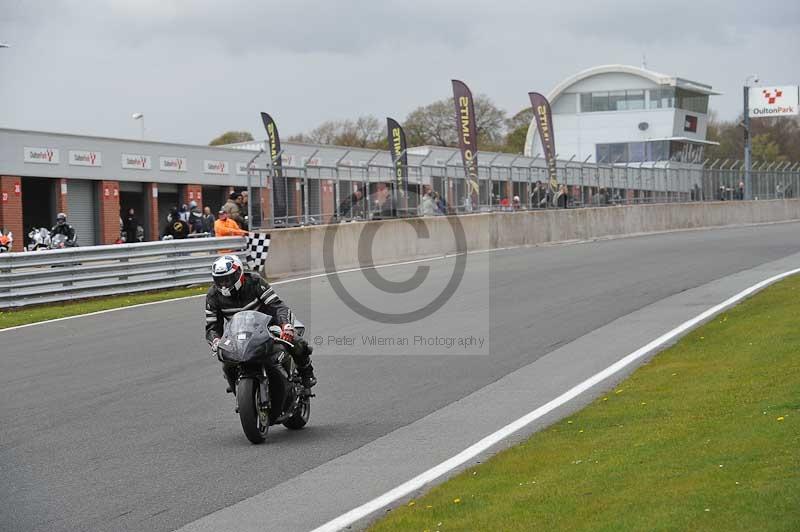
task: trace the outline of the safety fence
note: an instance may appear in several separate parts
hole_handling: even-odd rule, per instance
[[[7,308],[85,298],[176,287],[209,282],[211,262],[223,251],[244,255],[245,237],[225,237],[176,240],[120,245],[81,247],[22,253],[0,253],[0,308]]]
[[[397,180],[397,167],[367,162],[361,166],[312,164],[252,169],[249,180],[259,199],[252,205],[255,227],[289,227],[355,220],[367,220],[426,215],[462,214],[495,211],[703,201],[744,200],[745,172],[739,161],[719,161],[690,164],[671,161],[615,164],[596,164],[570,160],[557,162],[558,188],[554,194],[549,189],[546,169],[541,159],[515,157],[507,164],[494,164],[492,159],[479,169],[477,196],[472,195],[464,175],[464,168],[452,157],[435,163],[423,161],[400,168],[406,179]],[[754,163],[751,172],[754,199],[780,199],[796,197],[800,188],[800,163]]]

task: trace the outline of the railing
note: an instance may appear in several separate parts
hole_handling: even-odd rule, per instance
[[[183,286],[209,282],[210,265],[223,250],[242,255],[245,244],[244,237],[225,237],[162,241],[132,244],[82,247],[32,252],[0,254],[0,308],[20,307],[28,305]]]
[[[423,161],[403,167],[408,176],[406,185],[400,191],[396,185],[395,168],[368,163],[359,167],[339,164],[328,166],[306,164],[301,167],[283,166],[279,175],[272,177],[272,169],[253,169],[248,178],[252,190],[269,189],[269,194],[258,194],[263,199],[250,206],[261,227],[291,227],[354,220],[369,220],[430,214],[430,195],[436,207],[433,214],[449,214],[557,207],[553,194],[544,194],[550,200],[540,204],[535,193],[537,182],[548,183],[544,161],[516,156],[506,165],[490,163],[479,167],[477,205],[468,197],[463,167],[452,160],[427,164]],[[737,161],[717,161],[692,164],[667,161],[640,163],[595,164],[571,160],[558,160],[557,169],[558,183],[566,186],[567,206],[571,208],[600,206],[701,201],[724,201],[744,199],[745,168]],[[756,163],[752,167],[753,200],[795,198],[800,192],[800,163]]]

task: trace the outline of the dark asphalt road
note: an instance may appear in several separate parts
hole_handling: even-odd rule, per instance
[[[667,234],[575,245],[512,250],[470,256],[464,282],[445,308],[415,324],[395,326],[368,321],[342,306],[324,277],[282,285],[277,290],[309,326],[309,338],[414,335],[488,335],[488,355],[429,354],[425,349],[321,346],[314,357],[320,380],[309,426],[298,433],[275,428],[267,445],[251,446],[243,436],[216,362],[208,357],[202,333],[202,299],[188,299],[0,333],[0,530],[172,530],[212,512],[263,491],[455,401],[600,326],[672,294],[800,251],[800,223]],[[359,272],[342,275],[342,280],[362,302],[410,309],[447,282],[454,263],[451,259],[429,262],[430,275],[419,294],[389,299],[367,286]],[[419,264],[379,270],[392,279],[407,279]]]

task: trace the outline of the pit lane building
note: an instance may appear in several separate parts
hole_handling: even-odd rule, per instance
[[[170,207],[195,201],[216,211],[232,190],[247,187],[249,162],[256,158],[256,166],[266,167],[265,142],[259,141],[216,147],[0,128],[0,228],[15,233],[14,251],[21,251],[25,234],[33,227],[52,227],[57,212],[66,212],[70,223],[77,228],[79,245],[112,244],[119,238],[120,217],[133,207],[147,240],[159,239]],[[708,96],[716,94],[709,86],[631,66],[611,65],[589,69],[564,80],[548,95],[552,104],[560,181],[568,184],[577,203],[587,203],[600,187],[612,187],[621,197],[643,202],[666,191],[686,195],[699,180],[696,168],[680,175],[655,172],[643,179],[640,163],[673,169],[700,160],[706,136]],[[289,225],[310,221],[325,222],[338,213],[338,207],[356,188],[368,186],[371,194],[380,183],[393,182],[394,168],[388,151],[283,142],[283,179],[257,197],[264,220],[275,219]],[[528,199],[533,181],[546,179],[534,122],[529,129],[524,155],[479,151],[480,203],[485,206],[516,195]],[[458,149],[434,146],[409,148],[409,208],[413,209],[424,185],[442,193],[453,213],[465,199],[463,172]],[[619,166],[638,162],[639,176]],[[580,164],[587,158],[598,163],[595,167]]]

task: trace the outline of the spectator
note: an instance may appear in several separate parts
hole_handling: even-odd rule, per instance
[[[168,216],[168,222],[163,232],[162,237],[170,237],[176,239],[184,239],[189,235],[190,231],[188,223],[181,219],[177,208],[173,207]]]
[[[785,198],[784,197],[784,188],[782,183],[780,183],[776,185],[776,198],[781,199]]]
[[[391,196],[389,189],[385,183],[378,183],[376,187],[376,191],[374,196],[375,200],[375,216],[381,218],[392,217],[393,215]]]
[[[592,205],[599,206],[604,206],[608,204],[608,198],[607,191],[604,187],[600,187],[597,193],[592,196]]]
[[[234,192],[230,194],[229,198],[223,206],[221,210],[226,212],[229,219],[237,224],[240,229],[246,229],[246,224],[243,216],[243,196],[241,192]]]
[[[520,210],[521,208],[521,201],[519,196],[515,195],[513,198],[512,205],[513,210]]]
[[[359,188],[355,190],[352,194],[341,202],[339,206],[339,212],[340,218],[344,219],[348,218],[357,219],[363,218],[363,196],[364,198],[363,190]]]
[[[216,237],[233,236],[239,236],[246,235],[247,231],[241,229],[237,223],[229,217],[228,213],[225,210],[221,209],[218,214],[218,218],[214,223],[214,233]]]
[[[554,204],[557,208],[567,208],[568,206],[569,197],[567,188],[565,184],[561,184],[555,197]]]
[[[508,198],[504,198],[500,199],[499,204],[501,208],[501,210],[509,210],[510,206],[510,202],[509,202]]]
[[[202,232],[207,233],[214,237],[214,228],[215,218],[211,211],[210,207],[206,206],[205,205],[201,219]]]
[[[193,200],[189,205],[189,217],[188,221],[192,233],[200,233],[204,232],[202,224],[202,214],[198,206],[197,202]]]
[[[446,214],[446,205],[443,199],[436,190],[433,194],[433,198],[434,214],[438,215],[442,215]]]
[[[123,231],[125,235],[125,243],[134,243],[138,241],[137,236],[138,225],[139,227],[138,221],[135,216],[135,212],[134,208],[130,208],[124,221],[123,226]]]
[[[189,209],[187,205],[183,204],[180,209],[177,215],[181,218],[180,219],[187,223],[189,222]]]
[[[431,190],[430,186],[425,185],[423,189],[423,195],[420,202],[419,211],[420,216],[431,216],[435,214],[435,210],[434,197]]]
[[[736,199],[741,200],[745,199],[744,198],[744,190],[745,186],[743,181],[740,181],[737,190],[736,195]]]
[[[541,181],[537,181],[535,184],[533,193],[531,195],[531,204],[533,208],[542,208],[547,207],[549,198],[549,191],[547,191]]]

